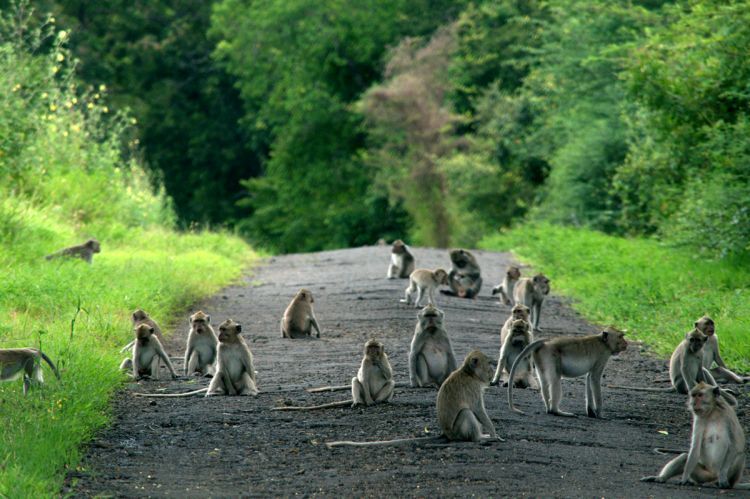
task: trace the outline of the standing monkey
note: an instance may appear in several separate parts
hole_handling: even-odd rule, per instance
[[[688,406],[693,417],[691,443],[689,451],[680,455],[666,464],[657,476],[642,477],[641,481],[662,483],[675,476],[681,475],[681,484],[689,484],[698,485],[715,482],[721,488],[750,489],[750,483],[739,483],[745,466],[745,435],[734,410],[724,399],[719,388],[700,382],[691,389]]]
[[[501,301],[506,305],[511,305],[515,303],[512,300],[515,287],[518,281],[521,277],[520,269],[515,266],[509,266],[506,271],[505,276],[501,284],[497,285],[492,291],[493,296],[499,293],[501,296]]]
[[[314,300],[312,294],[308,289],[302,288],[296,294],[286,309],[281,321],[281,334],[283,338],[299,338],[310,337],[314,326],[317,333],[315,337],[320,338],[320,329],[313,310],[313,306]]]
[[[450,287],[450,291],[441,289],[441,293],[465,298],[475,298],[479,293],[482,283],[482,279],[480,273],[480,268],[475,257],[470,253],[463,249],[454,249],[449,253],[452,264],[448,277]]]
[[[389,265],[387,275],[388,279],[399,278],[408,278],[415,269],[415,259],[408,246],[399,239],[393,242],[391,253],[391,261]]]
[[[11,381],[23,375],[23,392],[26,396],[33,382],[40,385],[44,383],[41,361],[44,360],[50,367],[59,381],[60,375],[58,369],[48,356],[40,350],[32,348],[12,348],[10,349],[0,349],[0,381]]]
[[[510,372],[509,379],[515,379],[516,372],[521,363],[528,355],[532,355],[540,384],[543,401],[547,413],[562,416],[576,416],[571,413],[560,411],[559,406],[562,395],[561,379],[565,377],[570,378],[586,375],[586,405],[588,417],[602,418],[601,376],[609,358],[626,350],[627,344],[623,333],[610,326],[599,334],[580,337],[559,337],[534,341],[517,356]],[[510,410],[523,413],[514,407],[512,393],[514,383],[508,383],[508,403]]]
[[[63,257],[78,258],[83,260],[90,264],[92,263],[93,255],[95,253],[101,253],[100,243],[95,239],[90,239],[82,244],[68,247],[46,256],[46,260],[51,260],[57,258]]]
[[[149,377],[157,380],[159,376],[159,359],[161,359],[169,370],[173,378],[177,378],[177,375],[172,365],[159,340],[155,335],[155,329],[147,324],[144,323],[137,325],[134,329],[136,339],[131,358],[124,359],[119,368],[123,370],[132,370],[132,374],[135,379],[140,379],[144,377]]]
[[[440,285],[449,284],[448,275],[444,269],[439,268],[434,271],[423,269],[418,269],[411,273],[409,286],[405,290],[405,298],[399,301],[402,303],[411,304],[412,295],[416,292],[417,296],[414,302],[415,308],[419,308],[426,289],[429,305],[434,305],[434,295],[435,291]]]
[[[422,387],[433,385],[440,387],[448,376],[455,370],[457,365],[454,352],[448,335],[443,326],[444,312],[431,305],[427,305],[417,315],[418,320],[410,347],[409,360],[410,381],[412,387]]]
[[[715,332],[715,323],[709,316],[705,315],[694,323],[695,328],[707,336],[707,340],[703,348],[703,367],[709,371],[716,380],[725,382],[742,384],[748,380],[748,378],[744,378],[729,370],[720,355],[718,337]],[[712,367],[715,362],[716,368]]]
[[[192,374],[213,375],[215,371],[215,364],[217,355],[218,339],[210,323],[210,315],[206,314],[199,310],[189,318],[190,329],[187,340],[187,344],[184,359],[184,374],[187,376]]]
[[[520,278],[514,289],[514,300],[516,304],[520,303],[529,307],[531,314],[531,323],[534,332],[543,330],[539,326],[541,306],[546,296],[550,291],[550,281],[545,275],[540,273],[531,278]]]

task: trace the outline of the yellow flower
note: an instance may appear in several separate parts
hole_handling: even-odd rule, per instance
[[[20,90],[21,86],[21,85],[17,83],[17,85],[16,83],[12,89],[13,92]]]
[[[58,66],[54,66],[52,69],[53,74],[57,74],[58,73],[60,68]]]
[[[71,130],[74,132],[79,132],[81,128],[80,129],[80,125],[76,124],[75,124],[71,126]]]
[[[94,104],[90,102],[87,105],[87,109],[92,109],[94,108]]]
[[[72,108],[73,104],[71,101],[66,101],[65,103],[65,107],[69,109]]]
[[[68,131],[66,130],[63,131],[63,136],[67,137],[68,135]]]
[[[97,94],[94,94],[94,99],[98,99],[100,98],[100,94],[99,93],[95,93]]]
[[[130,122],[131,122],[132,125],[136,125],[137,123],[137,122],[136,118],[131,118]]]
[[[109,111],[108,107],[106,106],[105,105],[102,109],[103,114],[104,113],[108,113]]]
[[[102,92],[106,91],[106,86],[104,84],[100,84],[99,87],[99,91]]]
[[[73,104],[77,104],[78,102],[78,101],[76,97],[73,97],[72,102]]]
[[[47,92],[43,92],[41,96],[44,99],[48,98],[48,94]]]
[[[65,58],[63,54],[62,53],[58,53],[56,57],[57,62],[60,62],[64,61]]]
[[[50,104],[49,108],[51,112],[55,112],[57,110],[57,106],[54,104]]]

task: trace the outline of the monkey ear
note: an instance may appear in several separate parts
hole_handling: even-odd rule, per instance
[[[601,332],[602,336],[602,339],[606,342],[608,340],[609,332],[605,330]]]
[[[698,328],[698,326],[699,322],[697,321],[695,322],[694,323],[694,327],[697,328]]]
[[[155,330],[154,329],[153,327],[149,327],[149,332],[153,334]]]
[[[477,367],[479,363],[479,358],[477,357],[473,357],[470,363],[472,367]]]
[[[713,388],[713,393],[715,397],[719,397],[721,395],[721,391],[720,387],[716,386],[714,387]]]
[[[206,315],[206,322],[209,323],[211,322],[211,317],[210,315]]]
[[[242,330],[242,328],[241,324],[237,324],[236,327],[237,334],[238,332],[239,334]]]

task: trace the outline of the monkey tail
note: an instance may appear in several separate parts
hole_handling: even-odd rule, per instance
[[[665,448],[655,448],[654,447],[653,452],[660,455],[677,454],[681,454],[686,452],[688,451],[682,450],[673,449]]]
[[[342,385],[326,386],[309,388],[304,389],[309,393],[317,393],[326,392],[341,391],[351,389],[351,384],[347,385]]]
[[[342,407],[350,406],[354,401],[350,398],[349,400],[333,402],[330,403],[312,406],[287,406],[275,407],[270,410],[277,411],[296,411],[315,410],[331,408]]]
[[[548,340],[544,339],[540,339],[533,342],[526,346],[516,358],[511,368],[508,380],[515,380],[515,373],[521,360],[524,359],[543,346]],[[513,403],[513,393],[512,391],[515,383],[509,381],[508,386],[508,405],[511,410],[518,413],[523,414],[523,411],[515,407]]]
[[[669,392],[673,392],[676,390],[672,387],[662,388],[640,387],[621,385],[608,384],[607,386],[608,388],[628,390],[635,391],[656,392],[663,393]]]
[[[208,392],[208,387],[204,388],[188,392],[171,394],[153,394],[134,392],[133,393],[134,396],[153,398],[167,398],[184,397],[196,395],[202,393]]]
[[[365,447],[374,446],[383,446],[398,445],[410,443],[448,442],[448,439],[443,435],[438,436],[406,438],[387,440],[363,442],[347,441],[339,441],[327,442],[325,443],[326,447],[330,449],[334,447],[345,446]]]
[[[57,379],[60,380],[61,378],[60,374],[57,367],[56,366],[48,356],[40,350],[40,352],[39,350],[40,355],[50,367],[53,371]]]

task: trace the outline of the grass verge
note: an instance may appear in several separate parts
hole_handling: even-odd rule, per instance
[[[5,319],[0,327],[0,347],[41,347],[61,368],[62,383],[45,367],[45,385],[23,397],[21,380],[0,384],[0,497],[36,497],[57,496],[67,469],[78,466],[84,442],[109,420],[109,399],[125,378],[117,369],[123,356],[117,350],[131,339],[130,313],[141,306],[163,325],[187,305],[213,293],[240,276],[243,270],[256,256],[240,239],[227,234],[211,233],[178,234],[169,230],[156,228],[144,231],[130,241],[112,242],[102,241],[102,253],[95,256],[93,266],[81,261],[45,261],[40,248],[35,258],[19,260],[16,246],[0,247],[0,313]]]
[[[653,240],[619,238],[588,230],[544,225],[531,225],[484,238],[480,243],[481,249],[511,251],[524,263],[530,264],[550,277],[553,292],[573,298],[573,307],[589,319],[600,324],[612,324],[627,330],[630,336],[651,344],[659,355],[668,356],[696,319],[706,313],[716,320],[723,359],[734,369],[746,372],[750,369],[750,263],[745,259],[710,261],[693,252],[668,246]]]

